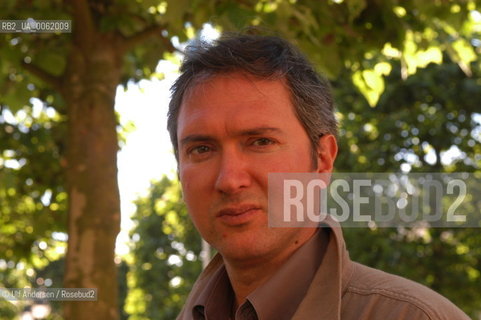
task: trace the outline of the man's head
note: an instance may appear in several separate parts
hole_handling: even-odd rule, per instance
[[[182,74],[174,86],[168,125],[176,153],[183,196],[191,218],[204,239],[219,251],[226,260],[245,263],[247,261],[259,263],[265,259],[282,259],[288,256],[314,233],[316,225],[308,222],[305,228],[268,228],[268,172],[330,172],[337,152],[335,136],[336,127],[327,83],[319,77],[301,54],[284,41],[277,38],[252,36],[241,36],[220,40],[215,46],[190,48],[181,70]]]
[[[273,80],[278,79],[285,81],[290,93],[297,117],[308,134],[312,149],[313,160],[315,160],[319,137],[325,134],[337,135],[337,123],[335,118],[332,98],[328,81],[320,76],[302,53],[288,42],[278,37],[251,35],[228,35],[211,44],[199,41],[187,47],[184,60],[180,69],[181,75],[172,87],[172,98],[169,105],[168,120],[168,129],[174,149],[175,155],[178,160],[177,121],[184,95],[195,85],[211,77],[236,71],[249,74],[256,78]]]

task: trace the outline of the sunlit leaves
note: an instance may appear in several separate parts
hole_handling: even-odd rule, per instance
[[[191,287],[201,268],[199,257],[201,243],[200,238],[194,228],[181,201],[179,184],[164,177],[160,182],[152,184],[150,192],[148,196],[137,201],[137,210],[132,219],[137,223],[130,234],[133,241],[129,259],[131,270],[128,274],[128,284],[130,289],[124,309],[130,314],[133,319],[171,319],[176,317]]]
[[[356,85],[365,96],[370,106],[375,106],[380,96],[384,90],[384,80],[382,77],[382,75],[374,70],[365,70],[363,71],[358,71],[353,74],[352,79],[353,83]]]
[[[435,41],[435,38],[430,35],[434,32],[431,29],[425,30],[423,35],[414,33],[408,30],[406,34],[404,45],[404,49],[402,53],[402,60],[406,67],[406,73],[403,74],[403,77],[414,74],[419,67],[421,68],[425,67],[430,63],[442,63],[442,56],[441,49],[436,46],[431,46],[425,49],[419,45],[426,41]]]
[[[379,52],[388,44],[392,49],[390,55],[376,57],[378,62],[384,62],[387,58],[401,61],[403,65],[403,78],[415,73],[417,68],[424,68],[430,63],[442,63],[442,51],[446,51],[452,60],[459,64],[464,71],[469,75],[469,64],[477,58],[479,54],[469,42],[479,23],[479,13],[474,2],[454,2],[450,5],[441,5],[437,2],[429,1],[390,2],[354,1],[307,1],[259,1],[255,8],[262,26],[267,26],[279,32],[299,45],[315,63],[317,67],[333,79],[337,77],[345,64],[352,69],[354,82],[366,98],[371,106],[375,105],[384,88],[382,74],[371,65],[358,65],[366,52]]]

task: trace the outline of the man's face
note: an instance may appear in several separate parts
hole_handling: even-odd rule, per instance
[[[226,75],[215,76],[193,87],[184,98],[178,119],[179,172],[183,190],[183,196],[194,223],[204,239],[214,247],[227,259],[241,260],[252,259],[256,260],[272,256],[282,255],[282,251],[292,247],[296,242],[312,234],[312,228],[268,228],[267,202],[268,172],[304,172],[321,171],[313,167],[310,141],[303,127],[295,115],[289,91],[282,80],[259,80],[240,73],[231,73]]]

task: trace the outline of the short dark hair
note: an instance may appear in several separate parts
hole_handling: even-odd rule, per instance
[[[185,93],[199,82],[211,76],[239,71],[247,73],[261,79],[280,79],[285,80],[291,94],[296,116],[308,134],[312,147],[314,160],[316,158],[319,138],[325,134],[337,135],[337,122],[334,115],[333,101],[329,82],[317,72],[308,60],[299,50],[284,39],[274,36],[267,36],[247,34],[228,34],[211,43],[197,40],[188,46],[185,51],[185,57],[180,68],[181,74],[171,88],[172,97],[169,106],[167,126],[174,149],[175,155],[178,160],[177,123],[183,98]]]

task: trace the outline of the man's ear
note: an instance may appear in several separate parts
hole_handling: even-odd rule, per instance
[[[338,149],[336,138],[331,134],[326,134],[319,138],[317,152],[317,172],[322,173],[332,172],[334,166],[334,162],[336,158]]]

